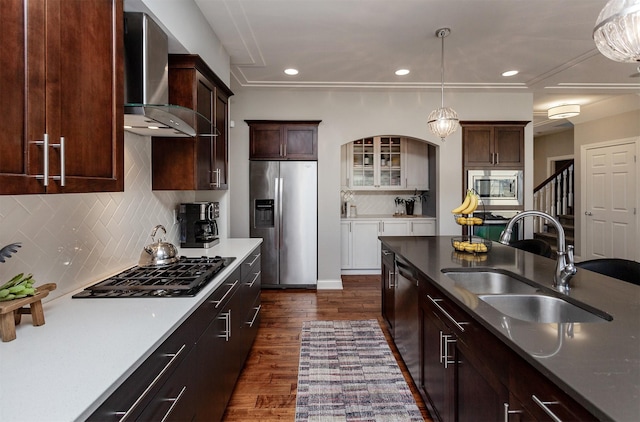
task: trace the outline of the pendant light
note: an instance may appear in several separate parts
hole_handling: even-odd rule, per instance
[[[612,60],[620,62],[640,62],[640,0],[609,0],[598,16],[595,27],[593,31],[593,38],[598,49],[603,55]]]
[[[441,39],[442,48],[441,53],[441,107],[431,112],[428,118],[429,129],[436,135],[440,137],[442,141],[449,135],[456,131],[459,125],[459,121],[457,113],[452,109],[448,107],[444,107],[444,38],[448,36],[451,32],[450,28],[441,28],[436,31],[435,35]]]

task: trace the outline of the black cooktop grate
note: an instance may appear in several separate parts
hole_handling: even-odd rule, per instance
[[[193,258],[181,257],[177,263],[156,267],[132,267],[87,288],[83,291],[73,296],[73,298],[92,298],[103,297],[107,298],[122,297],[147,297],[170,296],[193,296],[207,284],[219,272],[236,258],[224,258],[218,256],[214,257],[205,257]]]

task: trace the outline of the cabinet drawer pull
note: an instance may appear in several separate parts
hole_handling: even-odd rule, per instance
[[[165,422],[172,412],[174,408],[182,397],[184,393],[186,390],[186,386],[183,386],[181,390],[177,396],[176,397],[171,399],[167,399],[167,401],[173,401],[172,405],[171,406],[168,410],[167,412],[161,420],[161,422]]]
[[[260,271],[256,273],[252,281],[245,284],[249,287],[253,287],[253,286],[259,277],[261,273],[261,271]]]
[[[228,311],[223,313],[221,313],[223,314],[217,318],[220,320],[224,320],[225,322],[225,328],[222,334],[218,335],[219,338],[224,338],[227,343],[231,337],[231,310]]]
[[[218,308],[220,305],[225,299],[229,294],[234,289],[238,282],[238,280],[236,280],[229,288],[225,294],[224,294],[220,300],[211,302],[215,303],[215,308]]]
[[[509,422],[509,415],[512,414],[522,414],[523,412],[524,411],[518,410],[509,410],[509,405],[508,403],[504,403],[504,422]]]
[[[391,254],[393,253],[387,250],[383,249],[382,250],[382,254],[386,256],[390,255]]]
[[[395,284],[394,280],[395,278],[395,274],[392,270],[388,271],[388,288],[390,289],[395,288]]]
[[[446,316],[451,322],[455,324],[458,329],[462,332],[466,331],[465,330],[462,326],[464,324],[469,324],[466,322],[459,322],[454,319],[451,315],[442,308],[438,302],[442,301],[442,299],[435,299],[433,298],[429,295],[427,295],[427,298]]]
[[[60,140],[59,144],[51,144],[50,147],[59,149],[60,159],[60,176],[53,176],[52,179],[60,181],[60,186],[65,186],[66,179],[65,176],[65,138],[60,136]]]
[[[250,322],[247,322],[248,326],[251,328],[255,322],[256,319],[259,314],[261,309],[261,305],[257,306],[259,307],[254,308],[255,310],[254,316]]]
[[[446,334],[441,334],[441,341],[443,352],[441,358],[441,362],[446,370],[450,364],[455,364],[456,362],[455,360],[451,360],[449,354],[449,347],[448,349],[449,344],[456,344],[456,339],[452,335]]]
[[[43,179],[43,184],[46,188],[48,186],[49,172],[49,138],[46,132],[43,137],[43,141],[38,141],[32,142],[36,145],[43,145],[43,175],[37,175],[35,179]]]
[[[561,403],[557,401],[545,402],[541,400],[534,395],[532,395],[532,400],[555,422],[562,422],[562,420],[557,416],[549,409],[548,405],[556,405]]]
[[[220,178],[221,173],[220,169],[216,169],[211,172],[212,176],[216,175],[215,176],[215,181],[211,180],[213,181],[210,183],[210,186],[219,188],[221,185]]]
[[[253,266],[253,265],[256,261],[261,255],[259,252],[258,254],[254,255],[254,260],[249,263],[244,263],[249,266]]]
[[[158,374],[142,393],[138,398],[126,412],[116,412],[116,415],[123,415],[119,420],[121,422],[125,421],[129,418],[132,413],[144,400],[149,393],[156,385],[163,376],[171,367],[178,357],[184,350],[187,344],[183,344],[177,352],[173,354],[167,354],[164,356],[171,356],[172,358]]]

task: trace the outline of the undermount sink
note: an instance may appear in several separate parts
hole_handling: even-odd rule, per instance
[[[465,289],[474,294],[519,294],[534,293],[539,289],[514,276],[507,271],[494,269],[471,270],[457,269],[453,268],[449,269],[444,268],[442,271],[445,275],[454,280],[454,285]]]
[[[612,321],[612,316],[604,312],[596,310],[591,311],[578,306],[560,298],[539,294],[507,294],[505,295],[481,295],[479,298],[503,314],[513,318],[530,322],[545,323],[576,323],[599,322]]]

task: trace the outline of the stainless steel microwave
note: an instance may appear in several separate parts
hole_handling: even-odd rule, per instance
[[[489,206],[507,205],[512,206],[523,206],[523,170],[468,170],[468,188],[475,190],[484,205]]]

